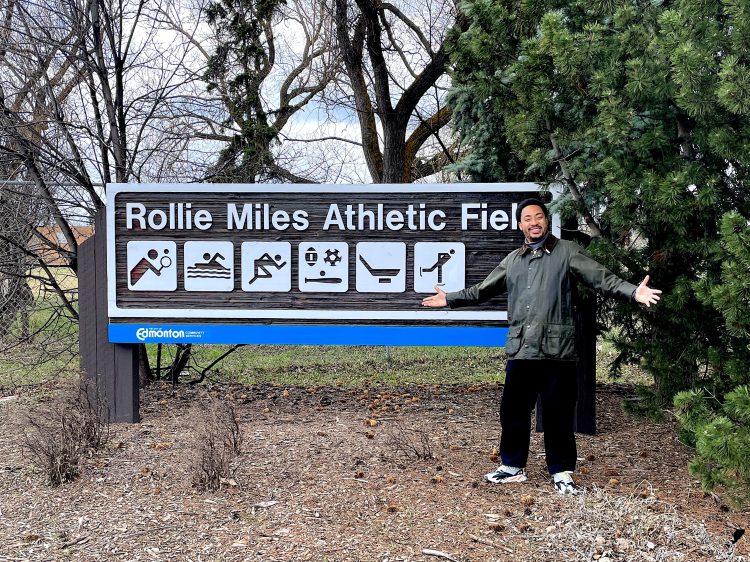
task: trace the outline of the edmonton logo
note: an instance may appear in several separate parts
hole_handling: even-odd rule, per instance
[[[185,338],[185,330],[164,329],[160,328],[147,328],[143,327],[137,329],[136,336],[139,341],[144,341],[150,338]]]

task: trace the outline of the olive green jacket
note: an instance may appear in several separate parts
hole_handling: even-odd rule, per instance
[[[582,248],[573,242],[561,240],[549,234],[542,248],[534,250],[525,245],[509,254],[483,281],[471,287],[446,294],[449,308],[472,306],[504,293],[508,292],[508,316],[509,328],[506,344],[506,352],[511,359],[543,359],[576,360],[576,356],[573,292],[574,282],[579,281],[607,295],[633,299],[636,286],[619,278],[600,264],[582,252]]]

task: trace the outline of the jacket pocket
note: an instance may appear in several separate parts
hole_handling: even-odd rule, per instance
[[[559,359],[570,359],[575,357],[575,330],[574,326],[554,324],[546,324],[544,326],[541,344],[541,350],[543,355],[550,358]]]
[[[506,340],[506,344],[505,348],[507,356],[512,356],[516,354],[519,350],[521,346],[523,325],[519,325],[517,326],[510,326],[507,335]]]

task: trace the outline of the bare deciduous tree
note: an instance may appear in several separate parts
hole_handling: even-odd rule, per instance
[[[104,185],[109,182],[187,180],[200,178],[213,154],[201,156],[205,141],[198,145],[174,124],[196,118],[197,112],[183,111],[202,89],[192,74],[183,71],[194,45],[186,44],[166,50],[163,26],[146,0],[59,2],[51,0],[18,1],[8,0],[0,3],[0,171],[0,201],[4,206],[15,205],[14,221],[4,220],[0,226],[0,236],[6,256],[20,256],[6,259],[2,284],[11,301],[19,298],[8,280],[12,264],[14,275],[24,278],[18,286],[33,284],[39,297],[49,292],[55,297],[44,302],[55,306],[40,328],[55,326],[54,318],[66,318],[69,324],[77,322],[77,292],[65,287],[60,271],[78,272],[78,250],[83,226],[92,224],[94,214],[103,208]]]
[[[110,182],[145,182],[226,180],[287,182],[348,181],[409,182],[439,170],[450,158],[452,148],[440,131],[451,116],[442,99],[447,84],[445,42],[449,30],[462,21],[452,0],[382,2],[378,0],[127,0],[115,1],[0,0],[0,205],[15,205],[15,222],[0,222],[0,237],[7,263],[3,263],[0,297],[14,305],[1,311],[21,328],[15,335],[29,336],[24,308],[16,306],[24,295],[51,295],[55,318],[77,323],[77,293],[61,280],[60,271],[78,272],[78,247],[83,229],[103,207],[105,185]],[[190,346],[174,354],[183,362]],[[180,374],[176,361],[166,372]]]
[[[204,128],[191,130],[195,138],[219,142],[223,147],[211,175],[216,181],[271,182],[315,182],[314,178],[304,176],[294,170],[305,170],[305,164],[280,149],[279,136],[293,117],[303,110],[326,90],[336,76],[338,63],[332,47],[330,22],[321,1],[295,0],[285,2],[274,0],[212,0],[204,3],[200,0],[187,11],[174,10],[172,5],[161,6],[161,21],[170,29],[195,45],[201,59],[194,67],[195,76],[205,80],[213,103],[223,108],[221,114],[195,122]],[[209,29],[188,24],[195,17],[196,9],[204,14]]]
[[[338,48],[342,55],[346,72],[347,82],[357,115],[365,159],[374,182],[395,183],[410,182],[435,172],[450,158],[450,152],[439,136],[439,130],[450,120],[450,110],[442,101],[441,86],[445,87],[447,56],[445,44],[450,27],[466,25],[454,2],[443,0],[436,2],[384,2],[380,0],[331,0]],[[437,140],[438,150],[428,159],[417,158],[419,151],[431,137]]]

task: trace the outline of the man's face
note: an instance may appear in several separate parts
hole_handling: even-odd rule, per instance
[[[524,207],[521,213],[521,218],[520,227],[525,236],[527,242],[536,242],[545,236],[548,231],[549,223],[543,209],[537,205],[529,205]]]

